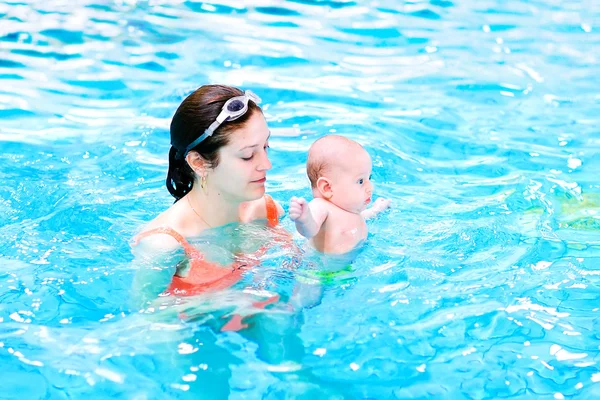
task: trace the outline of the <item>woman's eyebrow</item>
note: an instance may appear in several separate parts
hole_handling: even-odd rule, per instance
[[[242,151],[248,148],[251,148],[259,146],[261,144],[254,144],[256,145],[252,145],[246,146],[239,150],[240,151]],[[267,142],[269,140],[271,135],[271,131],[269,131],[269,134],[267,138]]]

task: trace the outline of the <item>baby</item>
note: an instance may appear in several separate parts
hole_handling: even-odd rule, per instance
[[[310,180],[314,199],[309,204],[305,199],[293,197],[290,202],[289,213],[291,219],[295,222],[298,232],[303,236],[310,239],[317,250],[324,253],[341,254],[349,252],[366,239],[368,233],[365,220],[388,208],[391,200],[379,198],[369,210],[367,206],[371,201],[373,188],[370,178],[372,167],[371,158],[365,149],[355,141],[336,135],[328,135],[314,142],[310,148],[307,163],[307,173]]]

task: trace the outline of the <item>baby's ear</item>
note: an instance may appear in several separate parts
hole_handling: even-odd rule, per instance
[[[331,198],[333,194],[331,185],[330,180],[324,177],[320,177],[317,181],[317,189],[320,193],[325,199],[329,199]]]

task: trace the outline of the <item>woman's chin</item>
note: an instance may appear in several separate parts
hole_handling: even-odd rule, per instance
[[[250,201],[257,200],[263,197],[266,191],[264,186],[259,186],[261,187],[253,188],[247,192],[246,201]]]

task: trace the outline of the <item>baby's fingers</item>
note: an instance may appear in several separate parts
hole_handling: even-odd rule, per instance
[[[373,207],[379,210],[384,210],[390,207],[391,201],[390,199],[378,198],[375,202]]]

